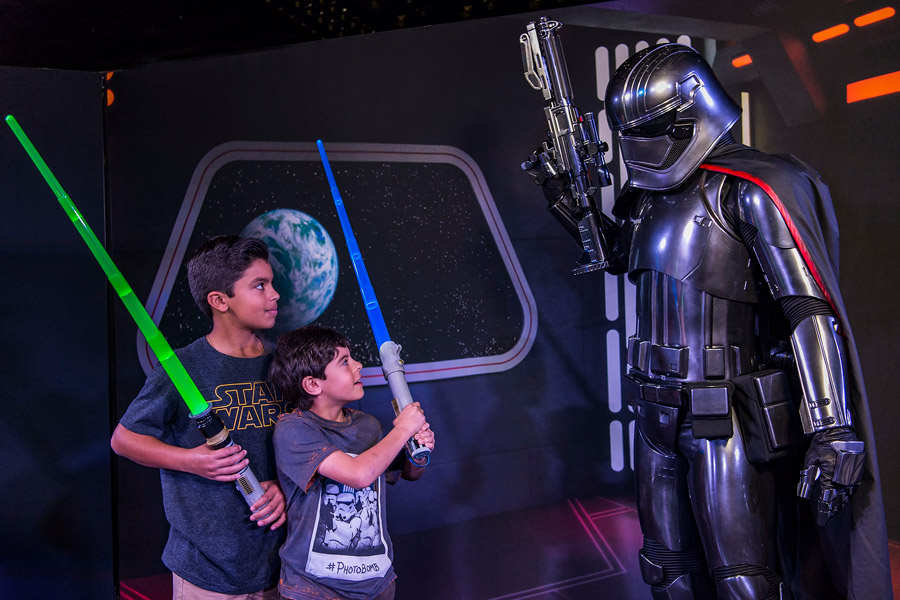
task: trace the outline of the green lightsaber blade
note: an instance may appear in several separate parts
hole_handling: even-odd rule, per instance
[[[151,348],[168,374],[191,412],[192,417],[198,415],[210,407],[199,391],[168,343],[102,245],[13,116],[9,114],[5,120],[56,196],[62,207],[104,271],[110,283],[123,302]]]

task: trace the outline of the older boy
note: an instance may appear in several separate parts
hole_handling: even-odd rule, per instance
[[[414,481],[424,472],[402,452],[410,436],[433,450],[435,438],[417,402],[406,407],[394,421],[394,427],[383,439],[380,424],[373,416],[344,406],[363,397],[364,391],[360,376],[361,364],[351,358],[347,340],[340,334],[324,327],[308,326],[283,335],[277,345],[269,377],[282,391],[287,408],[294,411],[279,419],[273,439],[279,478],[287,498],[288,537],[281,551],[282,568],[279,587],[282,597],[292,600],[391,600],[394,596],[393,549],[384,522],[384,482],[394,483],[399,475]]]
[[[173,573],[173,600],[277,599],[278,549],[284,540],[284,498],[275,476],[271,437],[275,420],[284,409],[274,387],[266,379],[272,354],[256,332],[274,326],[279,296],[272,286],[272,275],[266,244],[256,239],[222,236],[207,241],[187,264],[189,285],[195,301],[214,324],[210,333],[176,352],[201,392],[229,428],[235,445],[212,451],[189,415],[189,411],[163,369],[154,370],[112,434],[111,446],[116,453],[143,465],[160,469],[165,513],[171,527],[162,560]],[[231,483],[249,462],[266,493],[250,509]]]

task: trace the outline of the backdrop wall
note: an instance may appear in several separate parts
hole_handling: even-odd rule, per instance
[[[423,377],[411,386],[439,437],[426,480],[390,490],[390,531],[403,538],[407,554],[430,552],[421,533],[595,493],[631,494],[630,416],[617,391],[632,290],[620,280],[601,275],[574,277],[568,272],[581,251],[546,212],[540,192],[522,175],[518,164],[545,135],[541,98],[522,78],[518,38],[535,14],[305,44],[266,52],[163,64],[118,72],[105,83],[116,99],[104,109],[100,75],[2,69],[4,111],[16,114],[92,226],[102,233],[115,261],[169,338],[184,343],[204,332],[203,320],[185,301],[181,258],[208,235],[238,232],[260,213],[276,208],[306,211],[316,217],[335,242],[339,268],[335,299],[317,320],[350,332],[355,354],[366,357],[371,343],[321,173],[307,151],[317,138],[340,150],[378,149],[361,166],[340,152],[333,161],[388,323],[407,355],[424,364],[449,358],[503,366],[458,376]],[[18,346],[3,369],[9,374],[3,438],[17,460],[5,475],[4,510],[18,519],[3,553],[36,571],[41,557],[62,557],[60,575],[76,597],[103,597],[114,549],[122,580],[165,572],[158,559],[166,536],[157,472],[118,459],[110,498],[109,412],[115,422],[142,385],[147,367],[136,328],[118,301],[109,302],[103,275],[10,134],[0,137],[4,165],[0,193],[4,201],[3,261],[40,300],[4,295],[4,331]],[[863,357],[881,457],[895,453],[898,412],[890,405],[890,346],[900,333],[891,315],[891,298],[898,286],[890,243],[898,234],[895,157],[897,94],[852,106],[840,97],[855,56],[814,55],[807,60],[825,102],[792,113],[771,90],[794,77],[796,61],[775,51],[766,67],[737,74],[716,63],[735,98],[747,91],[750,141],[765,151],[795,153],[820,170],[832,187],[842,230],[842,286]],[[563,41],[579,109],[596,112],[605,76],[641,43],[682,39],[714,57],[707,27],[662,31],[648,16],[644,33],[584,26],[584,11],[575,9],[551,15],[564,22]],[[900,539],[898,479],[881,458],[891,538]],[[387,388],[370,385],[360,407],[390,424]],[[26,481],[41,489],[23,519],[9,490],[26,488]],[[724,30],[718,37],[719,58],[751,43]],[[606,207],[622,179],[616,149],[610,154],[616,186],[603,194]],[[401,573],[414,588],[435,581],[427,571]],[[209,158],[235,148],[260,151],[215,163]],[[464,535],[449,541],[461,557],[476,540]],[[78,554],[67,543],[89,538],[93,551]],[[451,166],[427,157],[431,153],[459,157]],[[397,155],[412,148],[419,157],[406,164]],[[890,70],[884,59],[873,60],[872,73]],[[505,332],[503,341],[481,336],[492,330]],[[74,570],[89,573],[90,583],[76,581]],[[493,360],[515,347],[515,360]],[[46,400],[37,413],[33,393]],[[109,202],[104,213],[104,174]]]
[[[58,597],[92,599],[112,596],[114,590],[109,438],[110,426],[110,360],[108,300],[105,277],[36,168],[5,123],[0,138],[0,263],[9,288],[0,297],[0,326],[4,340],[1,432],[4,464],[0,478],[3,531],[0,541],[0,594],[3,598]],[[0,111],[14,115],[101,240],[105,237],[102,88],[98,74],[0,67]]]

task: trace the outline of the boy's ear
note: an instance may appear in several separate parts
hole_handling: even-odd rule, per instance
[[[213,291],[208,293],[207,297],[207,301],[213,311],[223,313],[228,310],[228,297],[224,292],[218,291]]]
[[[310,375],[306,375],[301,381],[301,386],[306,393],[311,396],[318,396],[322,390],[320,380]]]

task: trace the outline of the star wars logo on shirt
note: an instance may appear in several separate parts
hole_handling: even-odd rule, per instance
[[[216,399],[212,402],[212,406],[228,427],[232,431],[250,428],[263,428],[273,426],[282,410],[280,394],[275,387],[267,381],[252,381],[254,382],[231,383],[221,385],[215,388]]]
[[[355,489],[326,478],[319,488],[319,502],[306,570],[314,576],[356,581],[380,577],[390,568],[391,564],[383,534],[383,523],[379,499],[382,477],[366,488]]]

